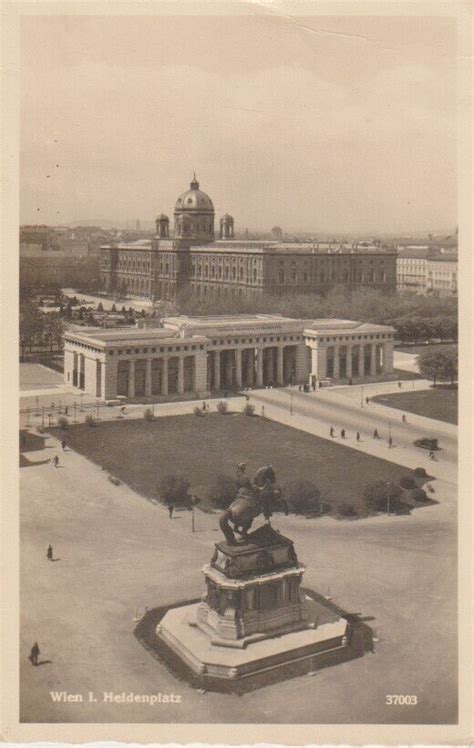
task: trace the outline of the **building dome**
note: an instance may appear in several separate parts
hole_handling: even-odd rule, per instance
[[[181,195],[177,200],[174,211],[175,225],[175,238],[184,240],[191,245],[205,244],[214,241],[214,220],[215,214],[213,204],[209,196],[199,189],[199,184],[194,173],[194,177],[190,185],[190,189]]]
[[[208,195],[199,189],[199,183],[194,175],[194,180],[190,183],[190,189],[180,195],[175,204],[175,212],[192,212],[196,211],[205,212],[210,212],[214,213],[214,207],[212,201]]]

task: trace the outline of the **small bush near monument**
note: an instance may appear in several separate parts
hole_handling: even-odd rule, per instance
[[[425,468],[423,467],[418,467],[414,469],[413,473],[416,479],[417,478],[425,478],[427,477],[427,473]]]
[[[193,410],[195,416],[201,417],[205,416],[205,412],[203,410],[200,406],[195,406]]]
[[[190,486],[190,482],[182,476],[172,475],[165,475],[161,480],[158,487],[159,495],[166,504],[189,505],[191,501],[191,496],[189,492]]]
[[[67,429],[69,425],[69,422],[67,418],[65,417],[60,417],[58,420],[58,424],[59,428],[63,429]]]
[[[337,511],[338,515],[345,518],[357,517],[358,515],[354,508],[353,504],[346,502],[342,502],[338,504]]]
[[[250,403],[246,403],[246,404],[243,409],[243,413],[247,416],[253,416],[255,413],[255,406]]]
[[[144,420],[148,422],[151,422],[156,420],[156,418],[151,408],[148,408],[144,411],[143,416]]]
[[[87,414],[85,418],[85,424],[90,427],[94,427],[96,424],[96,422],[94,418],[91,414]]]
[[[222,415],[223,415],[227,414],[228,410],[228,406],[226,402],[224,401],[219,401],[217,404],[216,408],[218,413]]]
[[[283,495],[292,511],[297,514],[306,514],[319,515],[320,511],[320,491],[311,481],[303,480],[298,480],[287,484],[284,490]]]
[[[416,488],[411,495],[412,500],[419,502],[426,502],[429,500],[426,492],[421,488]]]
[[[236,494],[236,488],[235,481],[229,476],[222,474],[220,474],[215,476],[208,490],[206,497],[209,502],[215,507],[223,509],[227,508],[235,498]]]
[[[391,512],[395,512],[401,509],[402,505],[400,499],[402,495],[402,489],[397,485],[391,482],[386,482],[381,480],[370,484],[365,487],[363,496],[366,509],[370,512],[386,512],[390,509]]]

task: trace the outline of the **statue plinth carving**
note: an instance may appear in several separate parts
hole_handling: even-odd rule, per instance
[[[299,563],[292,542],[267,524],[247,536],[246,542],[237,544],[225,542],[217,543],[211,563],[205,566],[202,571],[206,579],[207,593],[198,607],[197,616],[198,626],[209,635],[213,644],[244,647],[250,642],[306,626],[307,615],[300,593],[300,585],[305,567]]]

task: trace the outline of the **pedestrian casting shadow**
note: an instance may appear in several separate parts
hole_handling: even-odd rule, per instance
[[[61,561],[61,558],[53,558],[49,560],[52,562],[56,562]]]
[[[48,659],[44,660],[38,661],[35,667],[37,667],[48,664],[52,664],[52,660]]]
[[[50,459],[49,458],[45,460],[39,461],[31,461],[27,459],[24,455],[20,454],[20,462],[19,464],[20,468],[25,467],[29,467],[42,465],[50,463]]]

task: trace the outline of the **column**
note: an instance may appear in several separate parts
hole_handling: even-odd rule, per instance
[[[371,347],[371,361],[370,372],[371,376],[375,376],[376,374],[376,344],[372,342]]]
[[[347,345],[346,351],[347,349],[346,358],[346,376],[348,379],[352,377],[352,346]]]
[[[248,349],[247,356],[247,385],[249,386],[253,385],[254,381],[254,349]]]
[[[257,387],[263,387],[263,349],[258,347],[257,352]]]
[[[237,389],[242,387],[242,349],[235,349],[235,382]]]
[[[178,358],[178,371],[177,386],[177,390],[178,394],[183,394],[184,390],[184,359],[181,355]]]
[[[358,373],[361,378],[364,376],[364,359],[365,351],[364,346],[362,343],[359,347],[359,364],[358,369],[359,369]]]
[[[162,371],[161,394],[167,397],[168,393],[168,358],[162,358]]]
[[[335,345],[334,346],[334,357],[333,378],[336,380],[340,379],[339,378],[339,346]]]
[[[383,369],[384,373],[393,373],[393,342],[386,342],[383,346]]]
[[[216,391],[220,389],[220,351],[216,350],[214,352],[214,388]]]
[[[283,360],[284,348],[280,346],[277,349],[277,385],[282,386],[284,383]]]
[[[148,358],[145,362],[145,397],[151,397],[152,391],[152,359]]]
[[[128,398],[135,398],[135,360],[130,360],[129,363],[128,391]]]

